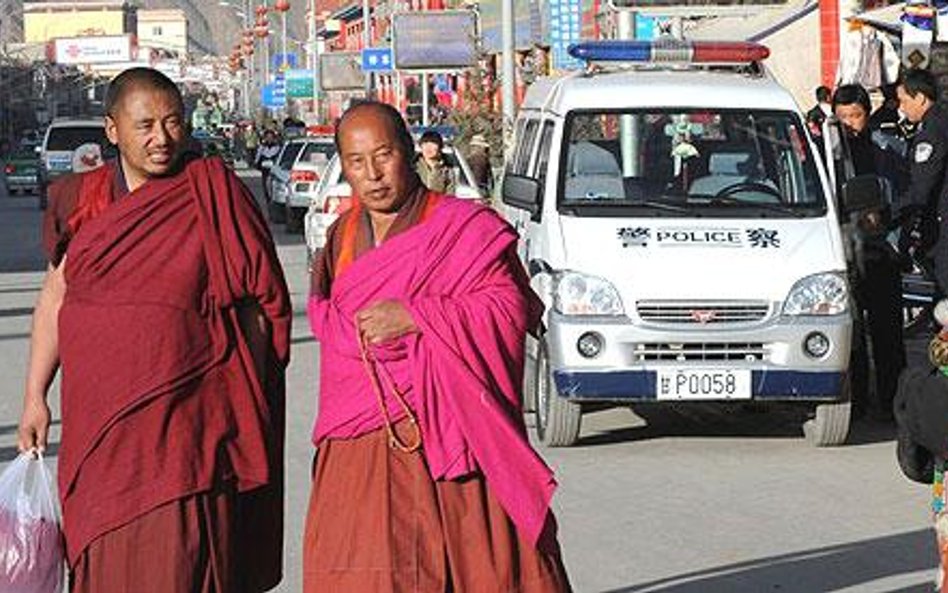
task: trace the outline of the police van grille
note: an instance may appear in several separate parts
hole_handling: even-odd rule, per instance
[[[711,325],[752,323],[764,320],[768,315],[770,308],[768,302],[756,301],[638,301],[636,305],[637,313],[642,320],[649,323],[684,325]]]
[[[737,361],[754,362],[767,361],[768,353],[763,343],[728,343],[696,342],[694,343],[642,343],[635,346],[633,356],[636,362],[657,361],[683,362],[698,361]]]

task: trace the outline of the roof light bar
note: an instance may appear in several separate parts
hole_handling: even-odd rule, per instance
[[[722,42],[712,41],[689,41],[673,39],[660,39],[652,41],[616,40],[587,41],[569,45],[568,52],[572,57],[590,62],[632,62],[651,63],[744,64],[765,60],[770,52],[767,47],[753,42],[731,41]]]

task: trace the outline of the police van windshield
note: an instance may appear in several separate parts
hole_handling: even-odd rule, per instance
[[[825,200],[817,169],[799,118],[789,112],[734,110],[654,110],[613,112],[577,112],[568,117],[564,136],[565,148],[560,168],[560,209],[580,215],[604,216],[661,215],[793,217],[817,216],[825,212]]]

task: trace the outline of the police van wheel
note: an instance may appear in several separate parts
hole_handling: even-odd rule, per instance
[[[851,413],[851,401],[816,405],[814,416],[803,424],[803,430],[806,440],[812,445],[818,447],[836,446],[841,445],[846,441],[849,432]]]
[[[570,446],[576,443],[580,434],[582,410],[580,404],[568,400],[557,393],[550,366],[545,342],[541,342],[537,352],[536,373],[534,382],[536,407],[536,427],[537,435],[543,444],[550,447],[559,447]]]

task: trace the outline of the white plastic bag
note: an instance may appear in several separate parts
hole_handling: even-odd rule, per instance
[[[8,465],[0,476],[0,593],[61,593],[63,584],[63,545],[53,479],[41,456],[26,453],[19,456]]]

